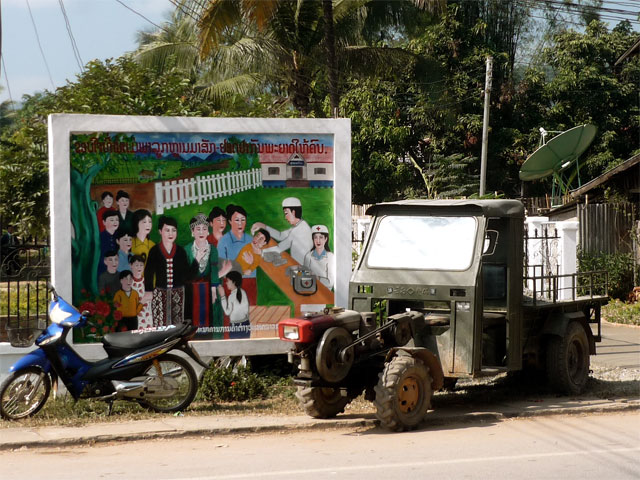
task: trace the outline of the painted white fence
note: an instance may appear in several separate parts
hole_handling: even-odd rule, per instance
[[[201,204],[205,201],[234,194],[239,192],[257,188],[262,186],[261,168],[242,171],[208,175],[190,179],[184,179],[155,183],[155,196],[156,214],[161,214],[166,210],[196,203]]]

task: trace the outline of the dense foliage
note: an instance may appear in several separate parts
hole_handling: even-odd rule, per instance
[[[235,368],[227,367],[214,367],[210,368],[204,372],[199,390],[199,394],[202,399],[211,402],[245,401],[250,399],[263,398],[267,397],[270,383],[268,377],[262,377],[252,372],[250,368],[245,366],[239,366]]]
[[[634,277],[633,271],[634,267],[633,255],[628,253],[600,254],[588,254],[581,251],[578,255],[578,269],[580,272],[599,271],[606,271],[608,278],[608,293],[610,297],[618,299],[625,300],[634,287],[633,281]]]

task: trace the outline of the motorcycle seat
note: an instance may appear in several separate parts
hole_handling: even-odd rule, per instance
[[[155,329],[147,329],[110,333],[105,335],[102,340],[105,349],[114,349],[131,350],[161,343],[171,337],[175,337],[184,334],[186,330],[190,328],[190,324],[181,324],[158,327]]]

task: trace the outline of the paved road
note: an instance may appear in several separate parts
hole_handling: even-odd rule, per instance
[[[635,369],[640,369],[640,327],[635,327],[602,322],[602,342],[596,345],[597,355],[591,357],[592,364],[605,367],[615,367]]]
[[[291,479],[325,479],[329,478],[378,480],[431,478],[438,479],[508,479],[529,480],[560,479],[599,480],[603,479],[634,480],[640,478],[640,414],[634,412],[609,415],[559,416],[466,424],[455,423],[437,427],[426,425],[418,431],[394,434],[372,427],[252,435],[208,436],[197,438],[149,441],[6,452],[0,453],[0,464],[7,479],[85,480],[89,478],[152,480]]]

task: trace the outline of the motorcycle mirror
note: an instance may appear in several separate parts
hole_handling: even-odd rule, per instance
[[[54,301],[58,301],[58,295],[54,287],[51,283],[52,282],[47,282],[47,287],[50,291],[53,296]]]

